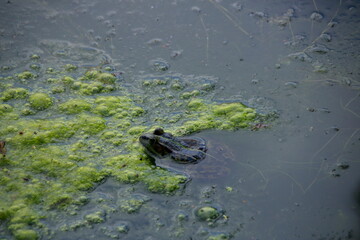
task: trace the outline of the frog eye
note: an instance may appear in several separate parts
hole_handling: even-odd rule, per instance
[[[156,128],[153,133],[155,135],[159,135],[159,136],[164,134],[164,130],[161,128]]]

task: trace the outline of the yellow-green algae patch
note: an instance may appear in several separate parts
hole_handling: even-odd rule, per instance
[[[127,97],[121,96],[103,96],[95,98],[95,102],[96,106],[93,110],[94,113],[104,116],[108,116],[117,115],[114,117],[118,118],[122,118],[128,116],[135,116],[141,114],[143,111],[143,109],[134,105],[131,99]]]
[[[23,99],[28,97],[28,90],[24,88],[10,88],[2,92],[1,96],[1,100],[6,101],[8,101],[12,99]]]
[[[0,116],[2,115],[6,115],[4,114],[9,113],[13,111],[12,105],[11,107],[9,104],[0,104]]]
[[[15,231],[14,232],[14,236],[16,240],[37,240],[39,237],[37,232],[33,230],[29,229],[20,229]]]
[[[68,64],[64,65],[65,70],[68,71],[68,72],[77,70],[78,67],[72,64]]]
[[[185,120],[182,126],[180,126],[175,130],[179,134],[188,134],[201,131],[202,130],[214,128],[226,130],[235,130],[241,128],[245,128],[249,126],[254,120],[257,115],[255,110],[247,107],[243,104],[239,102],[218,104],[207,104],[202,100],[197,98],[193,98],[188,104],[188,110],[189,108],[188,117],[192,120]]]
[[[113,84],[115,83],[117,79],[113,74],[106,72],[102,72],[98,70],[94,69],[88,71],[79,79],[83,81],[90,80],[92,80],[97,81],[108,84]]]
[[[30,105],[33,108],[37,110],[43,110],[51,106],[53,103],[52,99],[48,94],[44,93],[37,93],[30,95],[29,99]]]
[[[25,71],[16,75],[19,79],[32,79],[37,77],[36,75],[29,71]]]
[[[67,114],[75,114],[80,113],[84,111],[88,111],[91,109],[92,105],[86,101],[82,99],[71,99],[66,102],[59,105],[59,110],[66,113]]]
[[[17,239],[35,239],[39,238],[37,231],[44,226],[39,221],[53,209],[69,209],[75,205],[79,206],[85,194],[110,176],[124,183],[143,183],[150,191],[158,193],[172,193],[188,180],[186,176],[173,173],[153,165],[151,160],[144,153],[138,141],[139,135],[160,126],[177,135],[184,135],[211,128],[233,130],[250,126],[262,117],[256,111],[239,102],[217,103],[208,96],[215,90],[214,83],[205,78],[194,78],[179,76],[146,76],[135,79],[133,85],[138,89],[126,90],[114,75],[96,70],[90,70],[79,76],[61,76],[61,70],[54,70],[50,81],[45,68],[40,68],[39,79],[43,79],[48,88],[53,88],[53,84],[61,84],[65,91],[55,91],[56,95],[42,93],[45,85],[40,92],[29,85],[33,92],[24,88],[9,88],[1,93],[0,112],[0,131],[1,141],[6,141],[7,155],[0,160],[0,221],[7,223],[8,228]],[[125,212],[135,211],[144,203],[134,201],[121,204]],[[102,214],[95,213],[85,216],[86,221],[93,223],[103,222]],[[23,99],[27,99],[29,106],[35,110],[32,115],[20,116],[23,111]],[[64,66],[66,70],[76,73],[79,69]],[[24,80],[28,74],[22,73]]]

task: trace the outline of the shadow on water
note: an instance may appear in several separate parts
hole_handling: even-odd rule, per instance
[[[147,1],[29,1],[25,3],[10,0],[1,2],[0,30],[1,66],[12,65],[33,53],[50,55],[54,62],[66,55],[68,63],[78,63],[77,55],[71,55],[71,45],[85,49],[81,58],[89,58],[80,65],[85,68],[108,64],[116,68],[116,72],[128,90],[136,85],[136,77],[148,74],[179,73],[186,75],[211,75],[219,78],[216,87],[222,89],[213,99],[220,102],[225,99],[239,100],[261,111],[277,110],[280,117],[262,129],[242,129],[233,132],[209,130],[194,134],[208,140],[208,158],[195,165],[170,165],[193,177],[183,188],[172,195],[153,194],[141,184],[124,184],[110,178],[87,195],[83,206],[76,207],[76,211],[52,211],[49,218],[42,221],[49,228],[42,234],[43,238],[64,239],[306,239],[322,240],[339,239],[360,239],[360,193],[359,182],[360,130],[359,33],[358,28],[360,3],[356,1],[291,1],[287,0],[267,1]],[[62,49],[43,48],[53,39],[62,41]],[[5,223],[1,223],[0,237],[10,238]]]

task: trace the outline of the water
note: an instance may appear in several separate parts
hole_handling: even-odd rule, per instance
[[[99,57],[80,61],[83,66],[95,66],[108,57],[120,69],[125,82],[131,86],[134,76],[156,73],[151,62],[160,58],[170,65],[169,71],[186,75],[208,75],[216,77],[224,90],[215,97],[220,100],[233,95],[258,109],[276,109],[281,117],[258,131],[242,130],[233,132],[209,130],[195,134],[215,146],[222,146],[233,160],[223,164],[232,171],[219,178],[206,181],[194,179],[172,196],[150,193],[140,184],[125,184],[109,179],[89,193],[89,203],[80,208],[75,216],[67,212],[55,211],[44,222],[49,228],[42,233],[42,238],[65,239],[213,239],[296,239],[359,239],[360,176],[359,145],[360,133],[359,62],[359,3],[355,1],[228,1],[54,1],[2,1],[0,8],[0,65],[15,65],[31,53],[42,53],[40,42],[50,39],[66,41],[99,51]],[[215,221],[201,221],[196,216],[196,209],[208,205],[216,207],[221,214]],[[98,211],[105,221],[100,223],[79,224],[87,215]],[[136,199],[140,204],[134,212],[119,208],[129,199]],[[0,234],[3,238],[11,238],[6,230],[6,223],[2,223]],[[64,61],[80,64],[75,56]],[[303,62],[298,57],[305,57]]]

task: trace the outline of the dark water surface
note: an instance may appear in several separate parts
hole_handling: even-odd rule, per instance
[[[142,185],[121,184],[110,178],[90,193],[90,202],[75,216],[59,212],[45,222],[49,227],[49,234],[43,234],[42,239],[278,239],[360,239],[360,94],[360,31],[360,1],[312,0],[304,1],[282,0],[250,0],[236,1],[206,0],[188,1],[174,0],[114,1],[104,0],[80,1],[0,0],[0,66],[9,65],[37,50],[40,42],[46,39],[62,40],[98,49],[120,68],[124,81],[131,85],[130,77],[154,72],[154,60],[170,66],[168,71],[188,75],[208,75],[216,77],[223,90],[216,98],[221,99],[233,96],[260,110],[274,109],[279,112],[279,118],[269,126],[258,131],[240,130],[233,132],[209,130],[195,134],[209,141],[209,155],[225,159],[221,177],[205,179],[196,177],[173,196],[149,193]],[[86,226],[77,226],[70,229],[63,226],[76,225],[88,212],[106,211],[106,222]],[[222,215],[215,221],[201,221],[195,216],[196,209],[206,205],[214,206]],[[134,213],[113,210],[119,201],[136,198],[144,204]],[[3,229],[0,236],[5,239],[11,239]],[[90,61],[82,64],[96,65]]]

